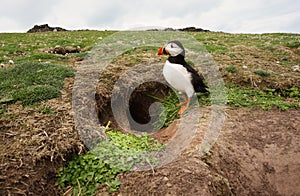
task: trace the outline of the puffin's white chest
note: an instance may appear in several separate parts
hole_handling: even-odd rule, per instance
[[[191,82],[192,78],[190,73],[188,72],[186,68],[179,64],[175,64],[171,63],[167,60],[163,68],[163,73],[164,77],[169,84],[174,88],[179,91],[186,94],[188,97],[192,97],[194,90],[193,86]]]

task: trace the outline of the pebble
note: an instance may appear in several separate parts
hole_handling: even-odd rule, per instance
[[[293,65],[293,71],[296,72],[298,71],[299,73],[300,69],[300,66],[299,65],[295,65],[294,67]]]
[[[172,187],[172,184],[171,183],[167,183],[166,186],[168,187]]]
[[[166,176],[165,178],[164,176],[163,181],[168,181],[169,180]]]
[[[13,65],[14,63],[14,61],[13,60],[9,60],[9,64]]]
[[[184,172],[187,173],[192,173],[192,171],[187,169],[183,169]]]

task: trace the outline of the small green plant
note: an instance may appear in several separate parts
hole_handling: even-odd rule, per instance
[[[286,47],[293,48],[298,48],[300,46],[300,42],[298,41],[292,41],[294,42],[289,42],[285,44]]]
[[[112,192],[117,191],[121,181],[118,180],[117,175],[130,170],[134,165],[142,163],[155,164],[155,160],[149,160],[149,157],[146,152],[158,150],[164,147],[164,146],[146,134],[142,136],[137,136],[129,134],[125,134],[116,130],[110,130],[107,125],[106,129],[107,139],[99,143],[93,150],[82,156],[77,156],[71,161],[70,161],[66,167],[60,169],[58,173],[58,179],[56,184],[64,188],[67,186],[74,186],[73,195],[77,195],[80,193],[83,195],[94,195],[98,188],[108,188],[108,190]]]
[[[282,91],[282,92],[281,94],[286,97],[289,97],[294,98],[300,100],[300,92],[298,88],[294,87],[293,87],[291,88],[290,88],[286,91]]]
[[[257,70],[255,70],[254,73],[263,77],[267,77],[271,75],[268,71],[259,69]]]
[[[6,109],[7,105],[5,104],[0,104],[0,118],[6,111]]]
[[[234,53],[230,53],[229,56],[229,57],[233,59],[237,58],[237,57]]]
[[[237,72],[237,70],[236,66],[227,66],[229,67],[225,67],[225,70],[228,72],[233,73]]]
[[[54,109],[50,108],[52,107],[48,105],[43,105],[45,106],[40,106],[38,107],[38,111],[39,113],[51,115],[57,113]]]

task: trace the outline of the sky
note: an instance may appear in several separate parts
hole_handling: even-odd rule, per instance
[[[1,9],[0,16],[0,32],[25,32],[35,25],[47,24],[54,27],[61,27],[70,30],[88,29],[101,30],[122,30],[156,28],[180,28],[193,26],[214,31],[220,31],[232,33],[271,33],[275,32],[300,33],[300,0],[78,0],[5,0],[0,2]]]

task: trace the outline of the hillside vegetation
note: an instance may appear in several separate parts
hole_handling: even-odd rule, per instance
[[[83,190],[83,185],[76,181],[70,183],[63,179],[59,181],[62,186],[55,185],[58,180],[57,175],[73,180],[70,176],[63,175],[61,168],[76,155],[86,154],[88,157],[75,158],[72,164],[80,164],[80,160],[95,160],[87,151],[75,128],[72,112],[72,89],[77,68],[95,45],[114,33],[110,31],[70,31],[66,32],[18,33],[0,33],[0,40],[0,141],[0,195],[31,194],[37,195],[60,194],[76,190],[76,192],[95,194],[95,187],[103,191],[111,189],[116,192],[121,185],[120,192],[134,190],[133,184],[129,182],[130,174],[126,174],[120,178],[124,180],[124,187],[115,179],[118,173],[113,173],[112,185],[104,183],[98,187],[94,174],[93,179],[83,178],[82,183],[94,183],[90,190]],[[280,33],[268,34],[233,34],[217,32],[191,32],[190,34],[211,53],[224,79],[228,98],[227,106],[234,110],[239,110],[252,115],[252,111],[271,112],[278,118],[282,111],[295,116],[299,115],[300,103],[300,35]],[[190,164],[192,168],[197,166],[197,159],[210,166],[210,172],[219,171],[209,177],[212,182],[208,191],[212,194],[247,193],[238,187],[242,185],[232,179],[232,174],[221,171],[219,167],[223,163],[213,150],[204,160],[199,157]],[[120,67],[129,67],[141,62],[157,58],[155,48],[136,48],[134,53],[128,52],[115,59],[114,64]],[[99,85],[103,90],[100,95],[108,99],[110,95],[112,86],[121,73],[119,67],[108,68],[99,81]],[[157,173],[157,178],[165,178],[170,171],[165,168]],[[131,177],[137,179],[144,175],[150,178],[150,174],[141,173],[137,174],[133,173]],[[209,100],[202,96],[203,107],[209,107]],[[239,120],[235,117],[229,120],[232,124]],[[186,182],[177,181],[182,187],[187,186]],[[257,186],[252,189],[248,187],[249,193],[259,194],[253,191]],[[175,100],[167,97],[165,104],[170,105],[169,100]],[[67,175],[74,175],[69,167]],[[183,166],[184,159],[180,160],[178,165]],[[115,137],[125,137],[121,133]],[[237,111],[229,114],[238,115]],[[293,121],[290,125],[295,129]],[[243,115],[244,120],[251,124]],[[218,145],[216,149],[222,151]],[[278,193],[269,191],[269,194]],[[145,144],[137,142],[140,146]],[[273,190],[271,185],[268,190]],[[169,119],[168,125],[172,123]],[[224,139],[221,143],[228,140]]]

